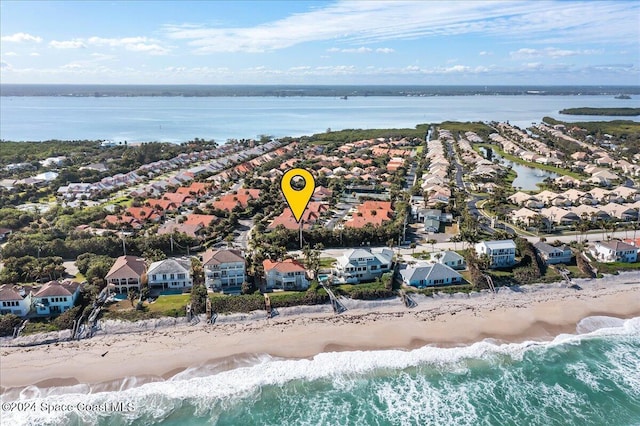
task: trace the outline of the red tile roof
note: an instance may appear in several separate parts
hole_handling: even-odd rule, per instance
[[[307,271],[302,264],[296,260],[292,259],[287,259],[281,262],[273,261],[268,259],[263,261],[263,265],[265,272],[267,272],[273,269],[277,271],[282,273],[291,272],[302,272]]]
[[[177,210],[177,204],[173,201],[165,199],[146,199],[145,204],[151,207],[160,211],[170,211]]]
[[[213,203],[214,208],[222,210],[230,211],[234,209],[238,205],[243,208],[246,208],[248,206],[248,202],[253,199],[258,199],[260,195],[260,189],[239,189],[236,194],[228,194],[221,196],[219,200]]]
[[[183,223],[189,225],[200,225],[204,227],[208,226],[212,223],[218,220],[217,216],[213,215],[197,214],[193,213],[188,215]]]
[[[385,222],[389,221],[393,216],[393,211],[391,207],[391,202],[383,201],[373,201],[369,200],[357,206],[357,211],[350,220],[346,221],[344,227],[361,228],[369,224],[375,226],[379,226]]]

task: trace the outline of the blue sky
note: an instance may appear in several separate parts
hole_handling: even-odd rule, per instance
[[[640,84],[640,2],[551,1],[499,2],[374,1],[336,2],[312,1],[157,2],[79,1],[24,1],[2,0],[0,4],[0,82],[5,83],[205,84],[583,84],[591,85]]]

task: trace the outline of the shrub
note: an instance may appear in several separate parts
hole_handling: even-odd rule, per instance
[[[81,314],[83,308],[80,306],[76,306],[66,311],[54,319],[52,323],[59,329],[69,329],[73,328],[73,324],[75,319]]]
[[[261,310],[265,309],[264,297],[259,294],[253,294],[249,295],[229,296],[230,295],[212,297],[211,299],[213,312],[220,313],[238,312],[247,313],[256,310]]]
[[[6,314],[0,316],[0,336],[13,336],[14,328],[22,322],[21,318],[16,315],[12,314]]]

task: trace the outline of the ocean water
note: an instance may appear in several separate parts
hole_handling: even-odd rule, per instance
[[[262,134],[276,137],[309,135],[330,130],[367,128],[413,128],[420,123],[437,123],[448,120],[461,121],[507,121],[521,127],[526,127],[548,115],[566,121],[585,121],[619,119],[621,117],[560,115],[559,110],[572,107],[640,107],[640,97],[635,94],[631,100],[618,100],[611,96],[598,95],[580,96],[483,95],[479,96],[388,97],[351,97],[347,100],[329,97],[92,97],[0,97],[0,139],[16,141],[69,140],[110,140],[135,142],[158,141],[180,143],[197,137],[224,142],[229,139],[255,138]],[[622,117],[638,121],[640,117]]]
[[[131,387],[132,380],[123,382],[120,391],[97,392],[80,386],[52,390],[27,388],[19,395],[4,395],[1,402],[14,399],[40,407],[55,404],[101,405],[115,403],[130,404],[131,411],[117,414],[91,411],[57,412],[49,413],[37,410],[2,412],[2,424],[15,425],[78,424],[119,425],[508,425],[640,425],[640,318],[624,320],[610,317],[588,317],[579,322],[576,334],[559,336],[549,342],[528,342],[507,344],[485,341],[468,346],[452,348],[425,347],[409,351],[362,351],[319,354],[311,359],[293,360],[256,356],[239,361],[230,369],[213,365],[187,370],[168,380]]]

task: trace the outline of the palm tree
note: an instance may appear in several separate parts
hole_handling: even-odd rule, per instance
[[[431,244],[432,248],[432,253],[435,250],[434,247],[437,242],[438,241],[434,239],[430,239],[426,242],[429,244]]]

